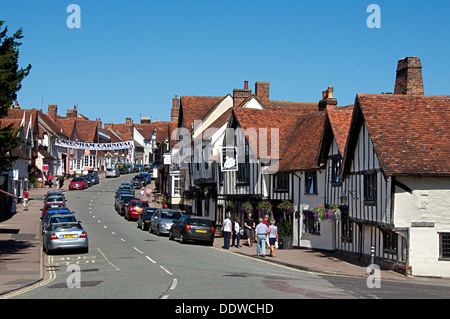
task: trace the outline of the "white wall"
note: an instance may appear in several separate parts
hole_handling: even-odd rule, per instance
[[[409,239],[410,243],[409,256],[409,264],[412,268],[413,275],[434,276],[439,276],[450,277],[450,261],[439,260],[440,249],[439,244],[439,232],[445,232],[450,233],[450,178],[440,177],[397,177],[397,180],[408,187],[412,190],[412,194],[397,186],[395,188],[394,211],[394,223],[396,227],[404,227],[409,228]],[[414,227],[417,222],[435,223],[433,227]]]

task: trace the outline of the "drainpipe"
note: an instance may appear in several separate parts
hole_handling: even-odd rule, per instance
[[[300,247],[300,242],[301,232],[300,228],[301,224],[300,218],[301,214],[300,209],[301,202],[300,198],[301,194],[301,176],[298,176],[294,171],[294,175],[298,178],[298,202],[299,212],[298,210],[299,215],[297,228],[298,230],[297,234],[298,240],[298,247]]]

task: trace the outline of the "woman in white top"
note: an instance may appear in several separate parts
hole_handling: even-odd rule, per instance
[[[274,246],[275,244],[278,240],[278,235],[277,226],[275,226],[275,220],[272,219],[270,222],[269,242],[270,246],[270,256],[275,257],[275,248]]]
[[[224,249],[229,249],[230,247],[230,242],[232,227],[232,223],[230,219],[230,213],[227,213],[226,218],[224,221],[223,227],[224,239]]]

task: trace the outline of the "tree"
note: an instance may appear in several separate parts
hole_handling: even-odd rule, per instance
[[[6,26],[3,28],[4,21],[0,21],[0,125],[1,119],[7,116],[9,108],[17,98],[17,93],[22,87],[21,82],[29,74],[31,67],[30,63],[25,69],[19,67],[18,61],[19,57],[19,47],[22,43],[17,41],[23,38],[22,29],[20,29],[11,36],[7,36],[8,29]],[[12,164],[16,159],[11,154],[11,150],[21,145],[18,136],[18,130],[11,124],[3,127],[0,131],[0,170],[6,170],[10,168]]]

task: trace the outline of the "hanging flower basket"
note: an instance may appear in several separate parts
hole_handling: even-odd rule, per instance
[[[241,207],[241,212],[246,214],[251,213],[253,213],[253,208],[250,202],[248,201],[244,203]]]
[[[276,206],[278,207],[276,208],[283,212],[284,216],[284,220],[281,224],[280,231],[280,237],[289,237],[289,238],[293,236],[293,215],[295,211],[294,204],[286,200],[283,201],[283,202]]]
[[[258,203],[257,208],[258,214],[258,218],[264,218],[265,215],[267,215],[271,216],[272,214],[272,206],[269,200],[263,200]]]
[[[312,209],[313,214],[315,221],[319,222],[323,221],[327,221],[338,220],[341,218],[341,211],[338,204],[333,204],[328,207],[324,204],[318,204],[317,206]]]
[[[227,212],[234,213],[236,210],[236,206],[232,201],[231,203],[230,201],[226,203],[225,207],[225,211]]]

